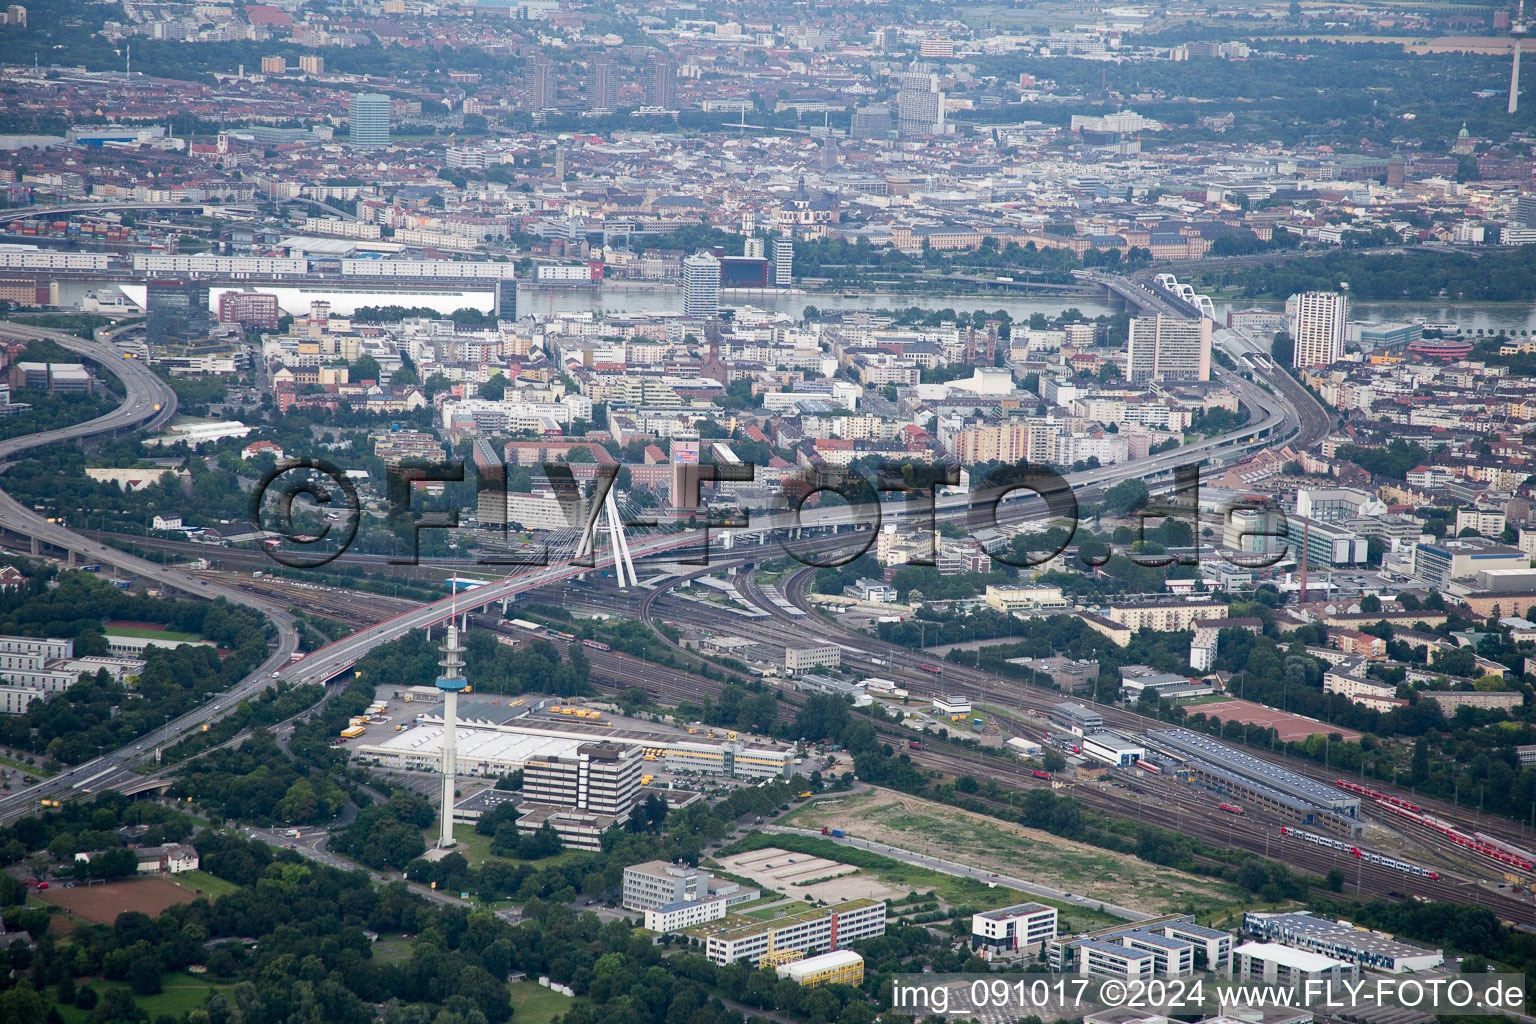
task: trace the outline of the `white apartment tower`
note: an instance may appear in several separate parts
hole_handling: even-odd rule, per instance
[[[1330,365],[1343,357],[1348,311],[1347,297],[1337,292],[1305,292],[1292,295],[1286,303],[1286,314],[1294,346],[1292,366],[1296,368],[1310,368]]]
[[[1209,318],[1191,319],[1177,318],[1157,314],[1153,316],[1133,318],[1129,327],[1128,374],[1131,384],[1154,381],[1208,381],[1210,377],[1212,322]]]
[[[719,314],[720,261],[709,252],[700,252],[686,258],[683,262],[683,311],[686,316],[699,319],[715,319]]]
[[[793,240],[788,237],[781,237],[774,240],[773,256],[774,278],[775,285],[779,287],[790,287],[793,283]]]

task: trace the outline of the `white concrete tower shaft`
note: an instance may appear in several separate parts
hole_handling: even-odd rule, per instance
[[[435,683],[444,697],[444,724],[441,771],[443,783],[439,848],[449,848],[455,845],[453,833],[453,815],[456,785],[456,734],[457,700],[459,692],[467,688],[467,681],[464,675],[464,648],[460,643],[456,607],[448,623],[440,662],[441,674]]]

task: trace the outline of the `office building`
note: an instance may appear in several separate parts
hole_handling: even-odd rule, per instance
[[[841,649],[838,645],[822,645],[803,648],[786,647],[784,666],[788,673],[801,672],[816,668],[839,668]]]
[[[616,88],[611,57],[605,54],[599,54],[592,59],[589,69],[587,96],[587,106],[589,111],[612,111],[616,104]]]
[[[1209,318],[1187,319],[1157,315],[1133,318],[1129,326],[1128,371],[1130,382],[1134,384],[1169,381],[1208,381],[1210,377],[1212,322]]]
[[[282,315],[277,296],[270,294],[228,291],[220,294],[218,302],[218,320],[222,323],[236,323],[246,327],[257,327],[276,330]]]
[[[657,909],[680,903],[703,903],[718,900],[729,906],[755,901],[760,895],[759,890],[744,887],[737,883],[717,878],[700,868],[657,860],[626,866],[623,873],[622,904],[625,909],[643,911]]]
[[[508,524],[507,476],[505,466],[491,443],[485,440],[475,440],[472,453],[476,476],[477,502],[477,520],[481,528],[502,529]]]
[[[495,312],[499,320],[516,321],[518,314],[517,289],[516,279],[508,278],[497,282],[495,286]]]
[[[150,346],[170,346],[185,345],[206,338],[212,325],[212,316],[209,305],[209,288],[207,284],[185,279],[151,279],[146,282],[146,340]]]
[[[883,140],[888,138],[892,125],[891,111],[889,105],[882,104],[857,108],[853,114],[850,132],[852,139]]]
[[[1056,936],[1058,912],[1056,908],[1036,903],[1027,903],[974,914],[972,920],[971,947],[987,960],[994,956],[1034,952]]]
[[[862,983],[864,976],[864,961],[862,956],[850,950],[838,950],[780,965],[776,969],[777,978],[791,980],[806,988],[827,984],[842,984],[856,986]]]
[[[1082,736],[1102,732],[1104,724],[1101,714],[1075,702],[1061,702],[1054,705],[1049,715],[1049,720],[1052,724],[1066,729],[1075,735]]]
[[[1107,970],[1143,970],[1143,963],[1139,957],[1114,963],[1122,954],[1112,948],[1107,952],[1101,949],[1093,965],[1085,964],[1085,951],[1098,947],[1121,947],[1150,957],[1151,973],[1156,976],[1173,978],[1191,975],[1195,970],[1226,971],[1229,966],[1233,940],[1231,934],[1196,924],[1191,915],[1173,915],[1129,925],[1116,925],[1071,937],[1047,939],[1045,951],[1051,970],[1057,972],[1102,974]]]
[[[1291,544],[1295,536],[1285,514],[1279,508],[1254,506],[1228,508],[1223,521],[1222,543],[1224,555],[1236,564],[1253,567],[1265,567],[1291,555],[1300,544]]]
[[[1133,930],[1120,936],[1120,944],[1128,948],[1150,954],[1152,958],[1152,971],[1155,976],[1170,978],[1186,977],[1194,973],[1195,948],[1192,943],[1167,936],[1151,930]]]
[[[1366,321],[1350,323],[1347,328],[1347,340],[1359,346],[1363,353],[1384,352],[1397,352],[1423,340],[1424,323],[1420,322],[1380,322]]]
[[[670,454],[671,474],[669,500],[671,507],[680,509],[697,507],[699,499],[700,449],[699,435],[693,431],[683,431],[672,437]]]
[[[689,933],[706,941],[706,956],[719,966],[743,960],[754,967],[767,955],[786,959],[794,953],[815,954],[844,948],[850,943],[885,934],[886,904],[882,901],[857,899],[765,921],[732,915],[723,922],[700,926]]]
[[[721,287],[740,289],[766,289],[769,278],[769,262],[766,258],[747,256],[725,256],[720,258],[721,270]]]
[[[682,901],[644,910],[644,928],[659,934],[665,934],[724,918],[727,912],[727,902],[723,899],[712,899],[703,901]]]
[[[719,313],[720,261],[709,252],[699,252],[683,260],[683,311],[686,316],[698,319],[715,319]]]
[[[920,138],[944,134],[945,129],[945,95],[938,87],[938,76],[930,72],[910,72],[902,75],[897,103],[898,134],[902,138]]]
[[[1348,305],[1346,297],[1336,292],[1304,292],[1292,295],[1286,302],[1286,315],[1294,346],[1292,364],[1295,368],[1310,368],[1330,365],[1343,357],[1347,323]]]
[[[791,287],[793,279],[793,239],[786,237],[781,237],[774,240],[773,254],[774,276],[774,284],[779,287]]]
[[[1233,953],[1232,980],[1240,982],[1253,982],[1288,987],[1305,988],[1310,982],[1332,985],[1335,991],[1342,991],[1342,984],[1359,980],[1359,968],[1328,956],[1268,942],[1250,942],[1237,947]]]
[[[529,802],[576,808],[626,821],[639,793],[643,761],[640,749],[606,742],[581,744],[574,752],[532,757],[525,761],[523,794]]]
[[[391,117],[390,98],[386,95],[374,93],[361,93],[352,95],[349,106],[349,137],[353,146],[386,146],[390,143]]]
[[[1479,537],[1415,544],[1412,566],[1415,578],[1437,589],[1445,589],[1454,578],[1472,579],[1481,572],[1505,569],[1523,571],[1529,568],[1529,557],[1517,547],[1491,543]]]
[[[754,259],[767,259],[767,241],[759,236],[750,236],[745,239],[743,255],[747,258]]]
[[[651,106],[663,109],[673,109],[675,102],[675,85],[674,68],[670,55],[658,51],[652,53],[649,60],[649,80],[648,99]]]
[[[1154,957],[1149,952],[1116,943],[1094,939],[1077,942],[1077,965],[1079,974],[1097,977],[1131,980],[1150,980],[1154,974]]]
[[[1308,912],[1261,913],[1248,911],[1243,918],[1243,932],[1267,941],[1327,956],[1367,969],[1395,974],[1431,970],[1444,962],[1443,952],[1401,942],[1389,936],[1330,919],[1317,917]]]

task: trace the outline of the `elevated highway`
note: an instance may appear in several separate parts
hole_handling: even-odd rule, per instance
[[[0,797],[0,820],[11,820],[30,810],[41,799],[79,791],[121,787],[141,780],[130,768],[147,756],[149,748],[195,731],[226,707],[280,679],[299,684],[323,684],[346,671],[372,649],[409,633],[542,587],[612,566],[612,554],[599,549],[591,566],[572,565],[569,561],[524,570],[460,595],[426,604],[367,628],[290,663],[298,641],[294,624],[283,606],[119,551],[41,518],[0,491],[0,527],[206,599],[220,597],[264,612],[278,625],[279,647],[257,672],[243,680],[223,698],[178,719],[135,744],[103,756],[22,792]],[[1252,412],[1250,422],[1230,433],[1147,458],[1063,475],[1075,492],[1107,487],[1128,479],[1144,479],[1152,489],[1169,485],[1176,465],[1219,461],[1283,441],[1302,429],[1302,417],[1278,387],[1274,393],[1236,374],[1218,374]],[[122,358],[107,344],[22,325],[2,325],[0,338],[46,337],[102,363],[123,382],[127,395],[120,409],[85,424],[0,444],[0,462],[45,444],[163,423],[174,411],[174,393],[144,365]],[[729,531],[730,542],[766,543],[770,536],[871,523],[886,517],[899,521],[928,512],[902,501],[879,506],[813,510],[800,517],[786,512],[754,517],[747,527]],[[934,511],[936,519],[963,522],[975,527],[991,525],[1001,493],[994,491],[938,498]],[[695,528],[631,540],[634,558],[675,556],[678,549],[698,545],[705,533]],[[1041,500],[1019,491],[1023,515],[1042,518],[1049,514]]]
[[[283,605],[201,579],[173,567],[150,562],[82,536],[61,525],[51,523],[0,490],[0,528],[197,597],[225,600],[263,612],[275,625],[278,635],[276,647],[262,665],[219,699],[175,719],[137,742],[78,766],[72,771],[17,792],[0,795],[0,820],[9,821],[33,809],[41,798],[59,796],[88,776],[96,780],[96,789],[138,779],[130,766],[145,758],[149,748],[197,730],[229,704],[257,693],[269,684],[274,668],[287,663],[297,647],[297,627]],[[108,342],[82,339],[72,334],[25,325],[0,322],[0,339],[11,341],[45,338],[97,362],[121,381],[126,395],[120,407],[86,423],[0,442],[0,463],[8,463],[41,446],[140,428],[158,428],[176,412],[176,394],[141,361],[123,358]]]

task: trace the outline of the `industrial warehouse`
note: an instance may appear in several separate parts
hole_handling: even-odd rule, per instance
[[[460,774],[494,777],[523,768],[529,759],[572,756],[579,747],[597,740],[640,750],[645,758],[672,772],[695,772],[753,779],[781,778],[788,774],[794,763],[793,747],[751,746],[732,732],[721,738],[688,735],[644,723],[622,720],[623,726],[586,717],[563,716],[566,709],[552,699],[533,699],[517,705],[488,699],[466,699],[459,705],[456,761]],[[381,767],[423,771],[439,771],[442,756],[443,724],[440,705],[422,702],[424,710],[417,714],[415,724],[376,743],[361,743],[353,749],[353,757],[377,761]]]

